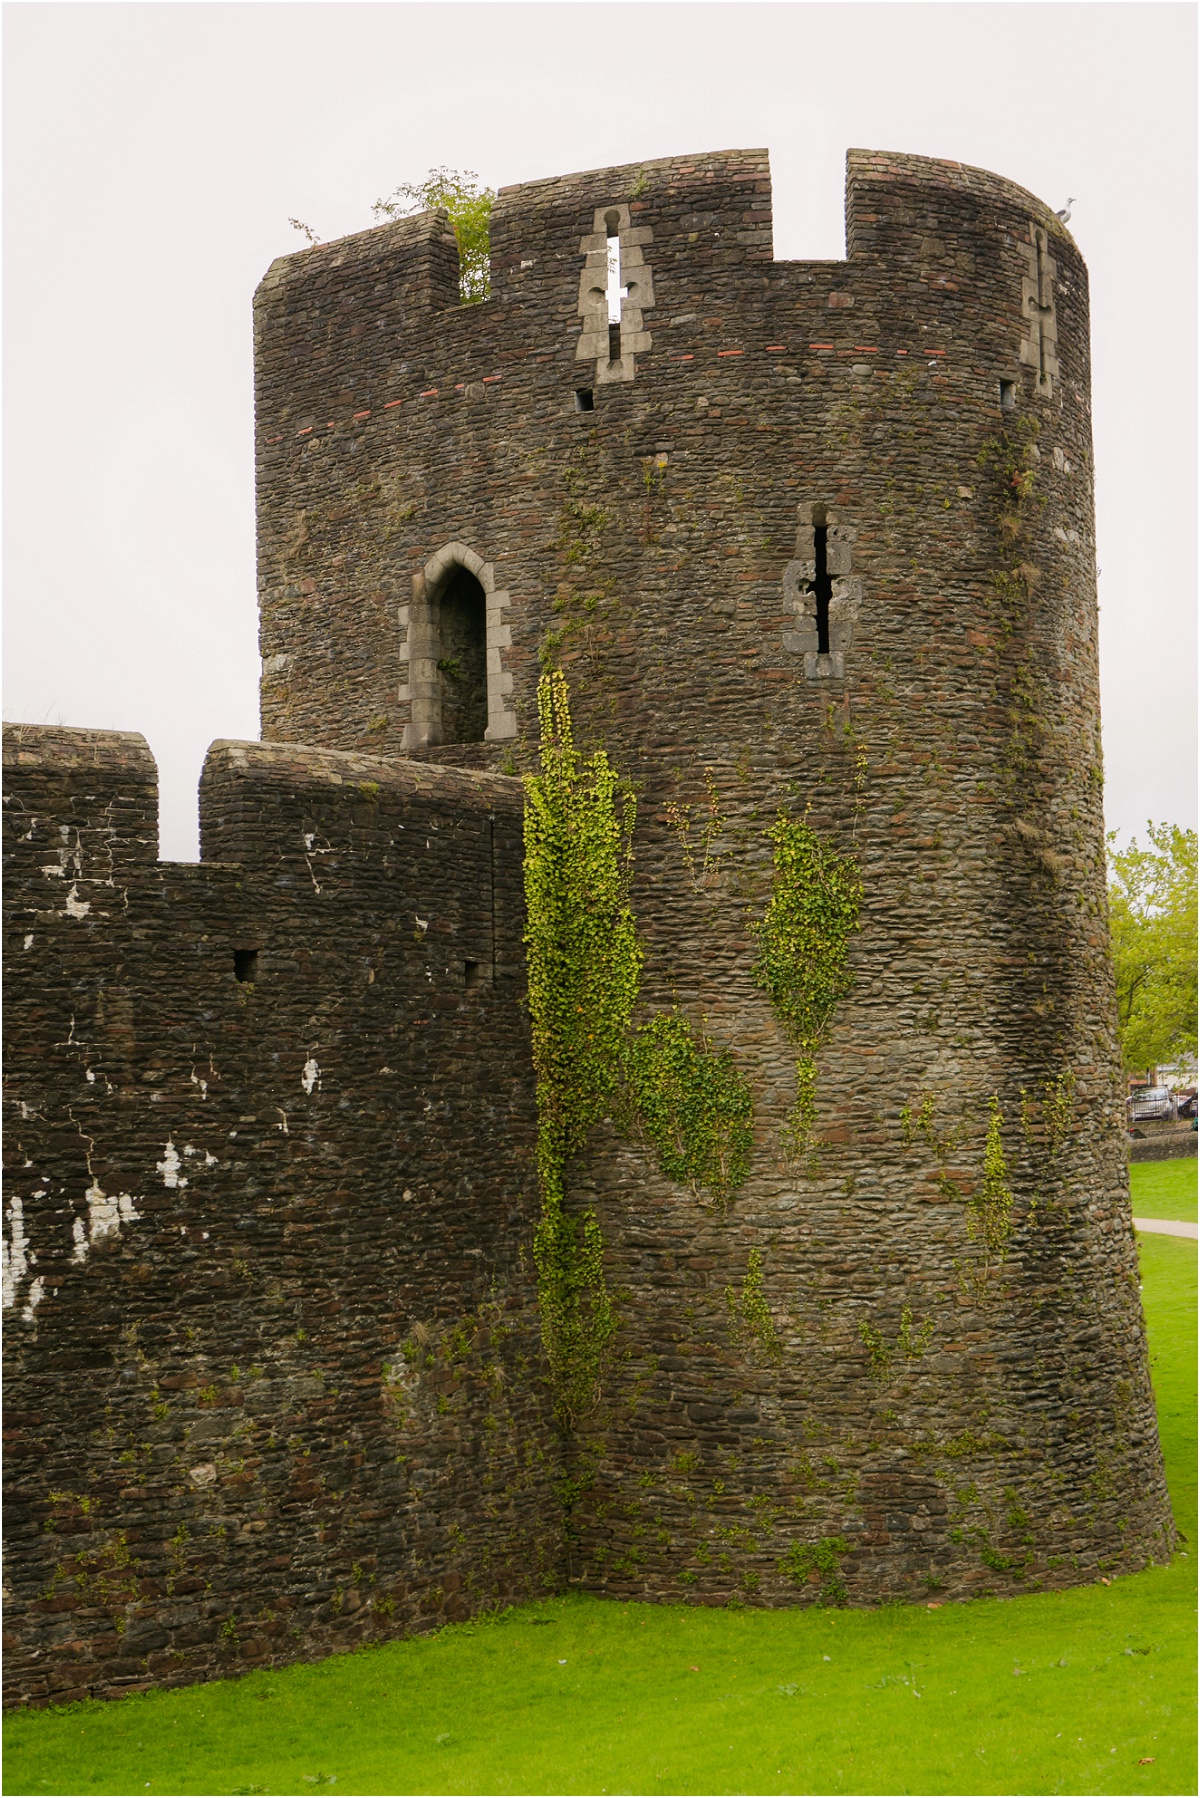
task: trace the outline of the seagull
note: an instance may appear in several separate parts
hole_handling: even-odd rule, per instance
[[[1064,225],[1070,221],[1072,214],[1072,209],[1076,196],[1069,197],[1065,208],[1058,210],[1055,215]]]

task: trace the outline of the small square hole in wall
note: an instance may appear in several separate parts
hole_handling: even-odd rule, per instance
[[[465,985],[467,989],[477,988],[482,984],[481,973],[481,965],[478,961],[468,960],[464,962],[464,973]]]
[[[1016,405],[1016,385],[1015,381],[1000,380],[999,385],[1001,411],[1006,413],[1014,410]]]
[[[575,410],[579,412],[591,412],[595,410],[594,391],[588,388],[574,390],[574,402]]]
[[[254,983],[257,978],[258,949],[235,949],[233,953],[235,977],[239,982]]]

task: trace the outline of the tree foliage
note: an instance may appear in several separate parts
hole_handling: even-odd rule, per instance
[[[376,201],[371,211],[379,221],[401,218],[423,210],[444,208],[449,216],[458,243],[460,271],[460,294],[464,304],[475,304],[490,297],[490,216],[495,196],[494,190],[480,186],[477,173],[440,166],[430,170],[421,182],[399,184],[387,198]]]
[[[1134,838],[1124,850],[1117,847],[1115,832],[1108,837],[1109,901],[1120,1035],[1125,1066],[1137,1071],[1195,1054],[1197,1026],[1197,832],[1172,825],[1148,823],[1145,848]]]

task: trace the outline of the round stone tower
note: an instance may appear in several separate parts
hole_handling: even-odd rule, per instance
[[[989,173],[948,162],[856,151],[848,159],[846,261],[773,261],[767,157],[747,150],[593,172],[501,190],[493,215],[491,298],[462,307],[447,217],[432,213],[280,260],[256,302],[264,737],[516,773],[536,767],[538,673],[562,667],[581,744],[602,746],[639,793],[632,901],[646,953],[638,1019],[674,1013],[733,1061],[753,1096],[754,1142],[748,1177],[729,1201],[665,1176],[650,1141],[604,1122],[571,1172],[571,1202],[598,1215],[619,1327],[599,1403],[571,1435],[570,1575],[587,1588],[643,1596],[780,1603],[1023,1591],[1139,1568],[1173,1542],[1151,1396],[1130,1212],[1105,900],[1086,269],[1067,230],[1038,199]],[[763,922],[781,879],[769,833],[782,817],[861,889],[842,991],[809,1057],[763,985]]]

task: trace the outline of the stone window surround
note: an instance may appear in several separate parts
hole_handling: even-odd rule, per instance
[[[862,579],[851,574],[853,544],[858,531],[844,522],[840,513],[817,502],[802,502],[799,507],[795,558],[787,564],[783,575],[784,607],[793,624],[783,632],[784,651],[803,656],[805,679],[845,678],[846,659],[862,600]],[[832,582],[829,609],[829,652],[819,653],[815,594],[810,588],[816,577],[815,527],[826,526],[826,568]]]
[[[653,340],[644,327],[643,313],[655,304],[652,273],[644,258],[643,247],[654,240],[650,226],[633,226],[627,202],[595,208],[592,233],[580,238],[580,251],[586,258],[580,277],[578,311],[583,321],[576,352],[576,360],[595,359],[595,385],[634,380],[636,373],[636,353],[649,351]],[[620,249],[622,282],[628,297],[622,302],[620,323],[622,355],[619,362],[609,360],[608,280],[608,216],[615,212],[618,220],[617,233]]]
[[[1020,344],[1019,360],[1035,370],[1035,391],[1043,397],[1051,398],[1059,371],[1057,356],[1057,320],[1054,295],[1058,266],[1050,254],[1049,236],[1045,227],[1030,221],[1029,242],[1019,246],[1026,267],[1022,280],[1022,315],[1026,333]]]
[[[497,590],[494,566],[460,540],[445,544],[412,578],[412,604],[399,607],[401,682],[397,698],[410,704],[410,718],[401,740],[401,751],[437,746],[441,741],[441,683],[438,670],[440,597],[455,569],[463,568],[476,577],[485,595],[487,687],[487,723],[484,740],[492,742],[515,738],[518,729],[512,701],[513,674],[504,666],[505,654],[511,647],[511,631],[505,615],[511,603],[509,592]]]

